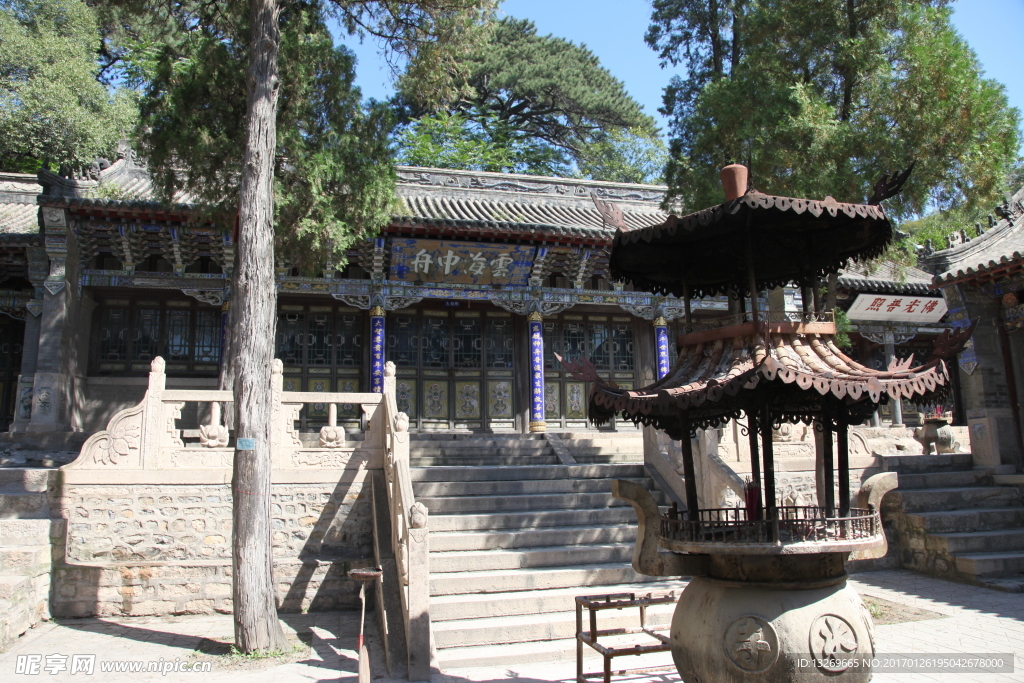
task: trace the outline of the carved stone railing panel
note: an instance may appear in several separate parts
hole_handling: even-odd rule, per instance
[[[187,471],[188,476],[201,478],[204,471],[213,475],[215,469],[230,473],[235,451],[229,430],[220,423],[219,408],[211,410],[211,424],[200,425],[197,442],[186,442],[176,424],[186,403],[215,404],[233,402],[233,392],[221,390],[167,390],[164,359],[158,357],[152,361],[147,392],[140,404],[118,412],[109,422],[106,429],[91,436],[83,446],[78,458],[64,468],[73,479],[88,471],[160,471],[171,473]],[[304,405],[308,403],[343,404],[361,404],[368,415],[372,415],[382,398],[380,394],[356,393],[284,392],[281,362],[275,359],[271,379],[271,414],[274,425],[271,435],[272,470],[308,470],[312,467],[342,470],[354,466],[361,469],[381,468],[383,461],[384,439],[369,432],[364,441],[349,444],[338,434],[329,445],[308,445],[303,442],[295,424]]]

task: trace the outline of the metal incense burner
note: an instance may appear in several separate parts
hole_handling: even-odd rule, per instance
[[[873,672],[853,657],[874,655],[872,619],[856,592],[847,583],[846,560],[882,557],[887,547],[878,511],[882,497],[898,483],[894,472],[872,476],[851,496],[847,427],[865,422],[881,404],[906,398],[922,404],[939,400],[951,386],[947,363],[967,342],[974,327],[940,335],[931,356],[913,368],[911,359],[893,362],[885,371],[865,367],[844,354],[834,343],[835,325],[831,312],[820,309],[820,280],[853,260],[879,256],[894,235],[880,202],[898,193],[910,170],[881,179],[867,205],[841,203],[830,197],[820,201],[766,195],[748,187],[745,168],[736,165],[723,169],[726,203],[643,229],[619,229],[610,255],[610,274],[642,290],[681,296],[685,303],[685,333],[678,337],[679,359],[669,371],[648,387],[627,391],[600,377],[589,361],[561,362],[577,379],[592,382],[588,419],[599,425],[617,415],[662,430],[682,445],[687,510],[662,514],[647,490],[631,482],[616,481],[614,495],[630,502],[638,513],[639,533],[632,564],[639,573],[655,576],[693,576],[679,601],[671,627],[672,652],[677,669],[686,683],[773,681],[869,681]],[[700,509],[691,437],[696,428],[712,428],[745,416],[751,453],[752,495],[743,509]],[[776,499],[772,431],[783,422],[812,424],[820,434],[818,456],[822,466],[817,506],[780,506]],[[757,293],[792,282],[803,288],[804,310],[797,313],[761,310]],[[729,318],[695,324],[690,315],[691,297],[727,294],[736,302]]]

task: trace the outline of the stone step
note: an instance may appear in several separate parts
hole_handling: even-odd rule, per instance
[[[17,600],[4,606],[4,601],[0,598],[0,606],[2,617],[0,621],[0,651],[6,650],[8,645],[31,628],[33,624],[33,607],[29,600]]]
[[[1016,575],[1024,573],[1024,550],[1011,551],[976,553],[955,555],[956,566],[958,571],[980,578],[993,577],[1002,577]]]
[[[547,443],[544,434],[523,434],[519,433],[501,434],[483,434],[475,432],[419,431],[411,432],[410,444],[415,445],[425,442],[440,441],[461,442],[475,442],[483,439],[505,443],[516,443],[536,441],[542,443]]]
[[[0,519],[0,547],[32,545],[49,545],[51,541],[51,535],[59,532],[58,525],[62,526],[63,520],[57,521],[44,518],[40,519]]]
[[[46,492],[50,483],[55,479],[56,469],[36,468],[5,468],[0,468],[0,488],[10,488],[27,492]]]
[[[572,443],[567,444],[574,457],[598,455],[621,454],[643,454],[643,442],[638,440],[636,443],[626,443],[597,446],[578,446]]]
[[[576,631],[575,610],[537,615],[526,615],[439,622],[432,625],[434,641],[439,651],[452,646],[468,647],[506,643],[558,640],[574,637]],[[610,612],[601,615],[599,625],[603,629],[639,626],[639,609]],[[666,626],[670,623],[674,605],[649,607],[647,619],[650,626]]]
[[[599,455],[575,455],[573,456],[576,461],[583,464],[598,464],[621,463],[643,463],[643,453],[617,453],[619,454]]]
[[[522,550],[494,550],[431,552],[430,559],[430,570],[432,574],[439,574],[470,571],[485,571],[564,566],[575,566],[581,564],[599,564],[617,562],[629,565],[633,548],[633,543],[616,544],[572,545],[568,546],[540,547]]]
[[[627,524],[564,526],[548,528],[504,531],[500,530],[435,532],[431,522],[430,547],[432,552],[488,550],[559,546],[568,545],[626,543],[632,543],[636,537],[636,526]]]
[[[632,508],[627,506],[597,508],[595,509],[571,510],[556,509],[544,511],[538,510],[492,514],[430,515],[430,532],[485,530],[537,529],[564,526],[623,524],[636,525],[636,516]]]
[[[978,486],[976,487],[941,488],[898,490],[894,493],[902,501],[903,509],[907,512],[917,512],[946,511],[979,508],[1003,508],[1024,505],[1024,498],[1020,489],[1013,487]]]
[[[414,453],[427,451],[432,452],[443,451],[464,452],[469,453],[492,452],[496,450],[507,451],[519,451],[527,453],[545,452],[551,448],[547,441],[527,441],[505,442],[482,438],[477,440],[455,441],[440,441],[410,442],[410,452]]]
[[[30,577],[17,575],[0,575],[0,600],[5,600],[12,603],[20,601],[27,601],[31,591],[32,581]]]
[[[430,595],[464,595],[472,593],[504,593],[578,587],[582,595],[594,593],[608,593],[600,587],[618,584],[633,584],[657,581],[657,577],[644,577],[636,572],[628,563],[617,562],[609,564],[579,564],[574,566],[521,569],[496,569],[485,571],[463,571],[455,573],[433,573],[430,578]]]
[[[897,472],[901,474],[914,474],[940,472],[967,471],[973,469],[973,460],[970,453],[956,453],[954,454],[926,455],[882,455],[883,470]]]
[[[559,459],[554,455],[548,456],[489,456],[459,457],[455,456],[433,457],[410,457],[410,467],[485,467],[531,465],[556,465],[560,463]]]
[[[993,484],[991,474],[983,470],[969,470],[965,471],[924,473],[916,474],[900,474],[898,486],[899,491],[933,488],[948,488],[982,486]]]
[[[577,643],[576,638],[567,639],[439,649],[437,653],[440,666],[446,671],[456,672],[464,668],[513,668],[525,663],[536,664],[549,663],[552,671],[562,671],[557,680],[575,680],[574,665]],[[665,672],[675,671],[671,654],[666,652],[643,655],[639,657],[617,658],[612,671],[617,671],[619,667],[640,668],[666,666]],[[582,650],[585,663],[584,672],[598,672],[603,670],[603,660],[598,652],[585,645]],[[627,646],[640,642],[653,643],[652,639],[635,635],[602,638],[600,642],[614,645]],[[593,680],[602,680],[600,674],[594,674]],[[675,673],[671,679],[666,675],[664,680],[674,680]]]
[[[51,566],[51,549],[48,543],[47,545],[26,546],[12,546],[0,547],[0,575],[12,575],[32,577],[48,571]]]
[[[429,497],[446,496],[510,495],[519,494],[584,493],[611,493],[612,479],[549,479],[547,480],[520,480],[476,481],[466,482],[460,481],[414,482],[413,489],[417,499]],[[645,478],[636,478],[629,480],[652,491],[657,490],[651,479]]]
[[[922,529],[927,533],[986,531],[1015,528],[1024,526],[1024,507],[1015,507],[1011,508],[978,508],[967,510],[961,510],[909,513],[905,514],[905,520],[908,525]]]
[[[653,594],[660,595],[672,592],[678,597],[686,585],[685,581],[662,581],[655,583],[637,583],[589,587],[585,589],[578,586],[523,592],[495,593],[457,595],[442,595],[431,598],[431,618],[432,622],[559,612],[575,610],[575,596],[583,595],[632,593],[638,596]],[[638,616],[638,608],[631,608],[634,614]]]
[[[636,478],[645,477],[646,473],[642,465],[634,464],[599,464],[595,465],[521,465],[506,467],[449,467],[411,468],[411,478],[413,482],[432,481],[495,481],[520,480],[618,478]]]
[[[511,570],[469,571],[468,572],[432,574],[430,580],[431,596],[477,593],[500,593],[576,587],[580,589],[580,594],[607,593],[599,587],[616,584],[656,581],[659,577],[645,577],[634,572],[631,565],[621,563],[578,565],[574,567],[559,567]]]
[[[605,507],[630,505],[629,503],[615,498],[607,492],[593,493],[531,494],[438,497],[417,497],[428,509],[432,515],[483,513],[500,513],[518,511],[569,509],[593,509]]]
[[[0,488],[0,519],[36,519],[49,517],[49,505],[46,493],[26,492],[9,486]]]
[[[992,552],[1010,550],[1024,550],[1024,528],[930,534],[926,536],[925,542],[927,549],[948,554],[965,553]]]

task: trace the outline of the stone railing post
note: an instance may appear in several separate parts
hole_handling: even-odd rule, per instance
[[[408,597],[408,615],[409,623],[407,633],[409,658],[408,662],[409,672],[408,678],[412,681],[428,681],[431,677],[431,629],[430,610],[428,510],[423,504],[416,502],[411,509],[407,556],[409,570]]]

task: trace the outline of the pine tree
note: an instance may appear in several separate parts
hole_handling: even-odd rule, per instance
[[[721,201],[716,169],[736,161],[751,166],[752,183],[760,190],[776,194],[818,197],[832,195],[842,201],[865,201],[872,182],[884,173],[918,162],[903,194],[887,203],[892,214],[903,219],[932,209],[993,203],[1015,161],[1020,142],[1019,113],[1008,106],[1002,85],[983,78],[976,56],[952,28],[945,1],[916,0],[656,0],[647,39],[665,64],[686,66],[687,77],[674,77],[666,90],[664,113],[672,117],[670,162],[666,173],[671,193],[692,210]]]
[[[270,528],[270,379],[276,323],[275,242],[284,257],[315,265],[327,253],[341,249],[354,235],[372,233],[384,226],[393,198],[394,176],[387,145],[388,117],[377,107],[364,108],[352,83],[352,56],[333,47],[324,18],[332,12],[351,33],[372,33],[410,61],[409,78],[434,97],[451,94],[449,73],[491,7],[487,0],[332,0],[328,2],[262,0],[175,4],[126,0],[122,6],[140,23],[151,19],[165,26],[167,6],[179,33],[156,50],[146,49],[132,67],[148,85],[143,104],[143,148],[166,197],[182,186],[196,191],[210,211],[231,218],[237,206],[239,241],[235,273],[233,351],[236,442],[248,438],[254,448],[236,449],[233,472],[233,588],[236,647],[244,653],[281,650],[284,640],[276,615]],[[132,66],[131,50],[122,61]]]
[[[588,48],[551,35],[539,36],[532,21],[506,18],[493,24],[488,40],[467,56],[462,66],[464,70],[462,96],[449,102],[446,111],[465,118],[483,138],[516,151],[541,142],[552,150],[534,166],[528,164],[515,170],[538,173],[567,172],[567,164],[585,159],[587,145],[604,139],[613,132],[637,129],[648,136],[656,133],[654,122]],[[399,95],[409,120],[431,114],[432,108],[423,104],[415,89],[404,78],[400,83]]]

